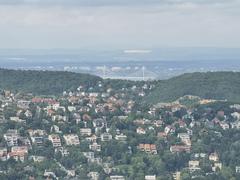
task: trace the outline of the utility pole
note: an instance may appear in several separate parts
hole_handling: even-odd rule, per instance
[[[144,82],[145,80],[145,66],[143,66],[142,69],[142,76]]]
[[[103,70],[103,79],[107,78],[106,77],[106,65],[104,65]]]

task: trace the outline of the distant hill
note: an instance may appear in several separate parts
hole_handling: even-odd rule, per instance
[[[144,98],[145,102],[152,104],[160,102],[169,102],[174,101],[183,96],[190,95],[198,96],[202,98],[210,98],[220,100],[226,99],[235,102],[240,102],[240,72],[210,72],[206,73],[192,73],[186,74],[166,80],[151,82],[157,86]],[[142,82],[137,82],[122,80],[104,80],[99,77],[92,75],[68,72],[48,71],[32,71],[14,70],[0,69],[0,89],[5,89],[15,91],[29,92],[38,95],[59,95],[65,90],[74,90],[80,85],[84,85],[88,87],[94,86],[99,81],[103,81],[107,84],[110,84],[117,89],[124,87],[130,87],[137,83],[144,83]]]
[[[15,91],[30,92],[35,94],[48,95],[61,94],[64,90],[68,90],[75,89],[81,85],[91,86],[96,84],[98,81],[102,80],[101,78],[96,76],[86,74],[72,73],[70,72],[36,71],[10,70],[0,69],[0,89],[5,89]]]
[[[240,102],[240,72],[208,72],[206,73],[192,73],[186,74],[166,80],[162,81],[157,81],[155,89],[146,96],[145,101],[152,104],[160,102],[168,102],[173,101],[183,96],[187,95],[191,95],[198,96],[202,98],[211,98],[221,100],[227,99],[227,100],[235,102]]]

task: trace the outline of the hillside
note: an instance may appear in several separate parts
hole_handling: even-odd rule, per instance
[[[101,78],[92,75],[82,74],[67,72],[63,72],[41,71],[32,71],[12,70],[0,69],[0,89],[6,89],[14,91],[31,92],[35,94],[48,95],[61,94],[64,90],[68,90],[75,89],[81,84],[83,84],[87,86],[91,86],[97,84],[95,83],[101,80]]]
[[[186,74],[166,80],[162,81],[157,81],[155,89],[151,93],[146,96],[145,101],[151,104],[161,102],[166,102],[173,101],[185,95],[191,95],[198,96],[202,98],[209,98],[218,99],[222,100],[225,99],[236,102],[240,102],[240,72],[209,72],[207,73],[192,73]]]
[[[202,98],[210,98],[222,100],[225,99],[236,102],[240,102],[240,72],[210,72],[206,73],[192,73],[186,74],[166,80],[153,82],[156,86],[144,99],[147,103],[154,104],[160,102],[168,102],[173,101],[185,95],[191,95],[198,96]],[[14,91],[30,92],[41,95],[57,95],[61,93],[65,90],[72,90],[83,84],[88,87],[96,85],[97,82],[102,80],[101,78],[93,75],[65,72],[41,71],[32,71],[12,70],[0,69],[0,89],[6,89]],[[143,83],[141,82],[133,82],[122,80],[104,80],[105,84],[111,84],[117,89],[123,87],[129,87],[136,83]]]

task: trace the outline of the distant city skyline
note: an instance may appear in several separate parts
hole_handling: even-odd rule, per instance
[[[174,47],[211,47],[240,48],[240,37],[238,34],[240,31],[240,0],[230,0],[226,1],[222,0],[137,0],[79,0],[0,0],[0,48],[19,49],[49,49],[53,48],[82,49],[112,49],[135,50],[142,50],[147,51],[155,48]]]

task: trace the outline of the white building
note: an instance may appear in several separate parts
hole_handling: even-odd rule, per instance
[[[80,130],[80,134],[83,136],[90,136],[92,134],[92,130],[89,128],[81,128]]]
[[[112,135],[109,133],[104,133],[102,134],[101,135],[101,141],[108,141],[112,140]]]
[[[79,145],[80,143],[79,138],[77,134],[68,134],[70,135],[65,135],[63,136],[66,143],[66,144],[71,146],[72,145]]]
[[[61,147],[61,140],[59,136],[60,135],[54,134],[50,135],[49,134],[48,139],[52,142],[53,146],[54,147]]]

